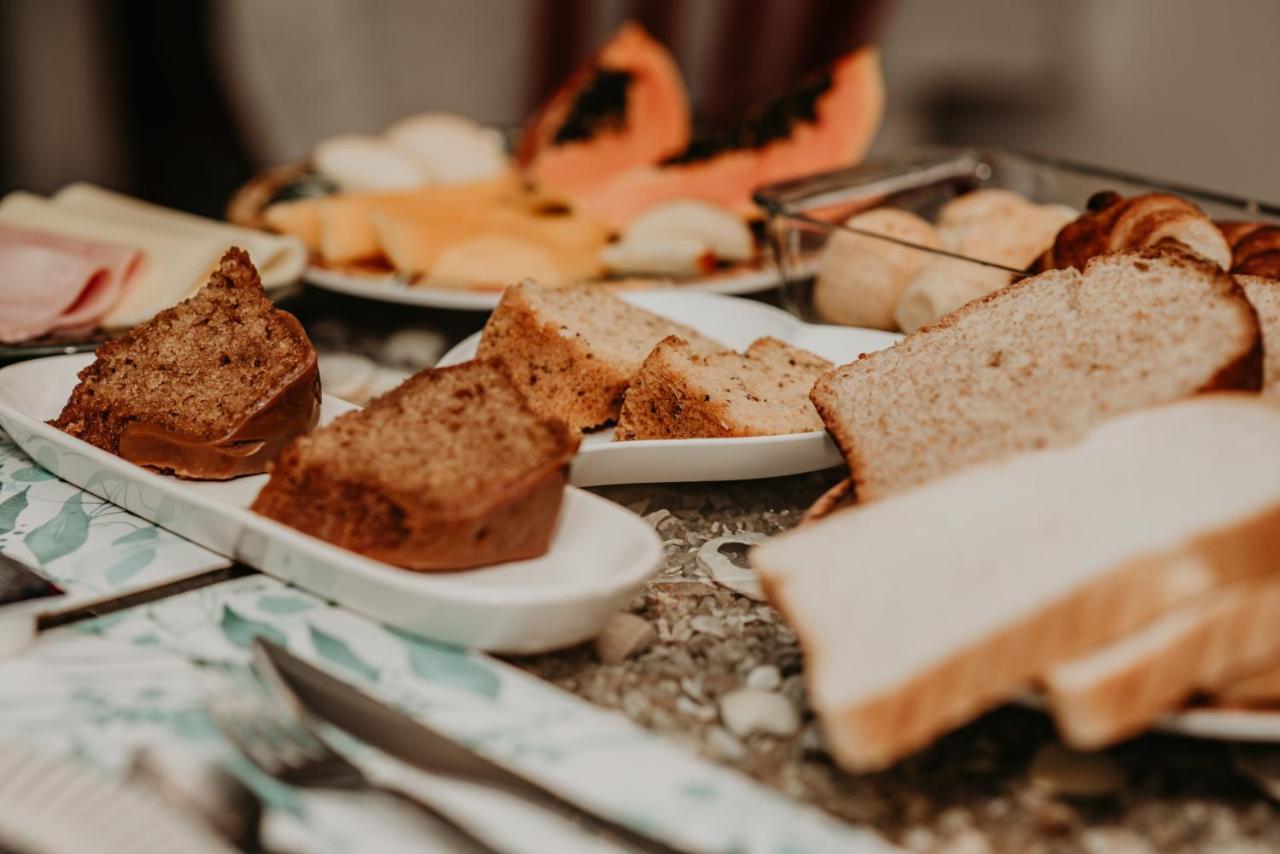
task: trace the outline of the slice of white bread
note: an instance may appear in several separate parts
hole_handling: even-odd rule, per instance
[[[811,399],[848,461],[859,501],[874,500],[980,461],[1073,439],[1106,416],[1216,388],[1259,388],[1262,358],[1256,315],[1237,284],[1214,265],[1175,248],[1161,247],[1094,258],[1083,274],[1072,269],[1056,270],[1020,281],[967,306],[888,349],[869,354],[822,377],[814,386]]]
[[[1262,394],[1269,398],[1280,400],[1280,280],[1250,275],[1236,275],[1236,279],[1258,315],[1263,342],[1264,356]]]
[[[1138,733],[1196,693],[1212,691],[1280,658],[1280,577],[1227,586],[1166,615],[1142,629],[1079,658],[1052,667],[1043,678],[1051,709],[1064,742],[1078,749],[1095,750]],[[1280,551],[1272,557],[1273,567],[1280,572]]]
[[[1280,409],[1252,395],[1223,393],[1198,397],[1106,421],[1077,443],[978,465],[885,500],[845,509],[774,538],[749,553],[770,598],[794,628],[805,652],[808,690],[836,760],[851,771],[882,768],[1023,689],[1050,667],[1099,647],[1226,583],[1274,572],[1280,550],[1280,466],[1263,464],[1280,460]]]

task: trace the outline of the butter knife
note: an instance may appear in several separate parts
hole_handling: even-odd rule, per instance
[[[254,669],[273,686],[290,695],[302,709],[397,758],[432,773],[492,787],[521,798],[631,850],[664,854],[690,854],[685,850],[653,838],[596,813],[491,760],[421,722],[372,697],[290,653],[280,645],[259,637],[254,643]]]

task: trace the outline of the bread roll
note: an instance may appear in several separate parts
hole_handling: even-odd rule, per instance
[[[912,275],[936,257],[927,252],[861,234],[837,230],[828,241],[821,256],[813,294],[814,308],[823,320],[840,324],[894,330],[894,310]],[[845,225],[933,249],[941,248],[938,233],[930,223],[910,212],[891,208],[882,208],[860,213],[846,221]]]
[[[1011,275],[996,269],[954,259],[939,259],[917,272],[903,293],[894,311],[894,320],[902,331],[909,334],[934,323],[943,317],[975,299],[981,298],[1007,285],[1011,279]]]

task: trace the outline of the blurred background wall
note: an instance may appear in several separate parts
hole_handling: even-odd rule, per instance
[[[401,115],[428,109],[456,110],[487,122],[514,124],[625,17],[638,18],[673,49],[688,79],[700,120],[718,121],[868,39],[881,44],[889,92],[889,115],[875,148],[880,152],[923,141],[1005,145],[1049,153],[1274,201],[1280,200],[1280,168],[1274,153],[1280,134],[1280,0],[965,0],[397,0],[0,0],[0,189],[52,190],[72,179],[92,180],[187,209],[217,215],[233,187],[263,166],[303,157],[318,138],[341,131],[375,131]]]

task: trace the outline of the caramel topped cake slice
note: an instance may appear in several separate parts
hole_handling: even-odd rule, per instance
[[[67,433],[132,462],[193,479],[219,480],[263,472],[285,444],[314,427],[320,410],[320,385],[315,351],[297,318],[270,303],[246,251],[231,247],[201,292],[98,348],[95,361],[80,372],[79,381],[60,415],[51,424]]]
[[[294,442],[273,463],[270,480],[252,506],[255,511],[323,540],[381,561],[419,571],[460,569],[535,557],[549,549],[566,482],[568,464],[578,447],[578,437],[559,420],[543,418],[534,412],[499,361],[479,359],[446,368],[422,371],[381,397]]]

